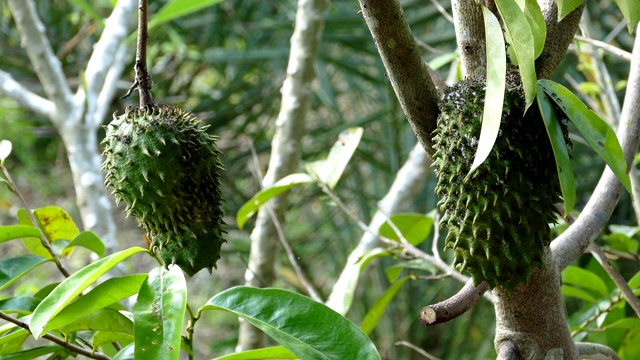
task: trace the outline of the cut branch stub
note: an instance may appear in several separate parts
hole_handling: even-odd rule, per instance
[[[450,298],[439,303],[427,306],[422,309],[419,319],[423,325],[434,325],[446,322],[454,319],[468,311],[483,295],[488,289],[488,285],[486,281],[481,282],[477,287],[473,285],[473,280],[469,280],[459,292]]]

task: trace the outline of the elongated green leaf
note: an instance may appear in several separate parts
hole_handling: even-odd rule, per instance
[[[125,346],[114,356],[112,360],[135,360],[134,349],[135,348],[134,343],[132,343],[126,346]]]
[[[563,283],[572,285],[595,291],[604,297],[609,298],[609,292],[603,280],[592,272],[575,266],[568,266],[562,273],[562,279]]]
[[[4,336],[0,337],[0,345],[5,345],[3,344],[11,343],[17,341],[26,335],[30,334],[29,333],[26,329],[20,328],[15,331],[7,333]]]
[[[558,22],[560,21],[567,15],[577,8],[584,0],[556,0],[557,5],[558,9]]]
[[[526,104],[525,111],[533,103],[536,89],[535,56],[534,56],[535,44],[528,20],[522,10],[514,0],[495,0],[499,12],[504,22],[505,28],[510,40],[510,47],[514,51],[517,61],[525,95]]]
[[[38,358],[38,357],[53,353],[60,350],[65,349],[60,346],[54,345],[50,346],[39,347],[11,354],[0,356],[0,360],[29,360]]]
[[[0,300],[0,311],[7,313],[16,313],[22,315],[30,314],[36,308],[40,301],[39,299],[33,297],[27,296],[19,296],[17,297],[13,297]]]
[[[93,312],[108,306],[136,294],[147,277],[147,274],[137,274],[127,276],[108,279],[94,288],[89,292],[64,308],[46,324],[43,333],[56,329],[78,320]]]
[[[168,270],[163,267],[159,267],[152,270],[140,289],[136,305],[134,307],[135,359],[180,359],[181,334],[187,298],[187,292],[186,283],[183,272],[178,265],[170,265]]]
[[[127,317],[116,310],[109,308],[103,308],[78,319],[66,325],[60,329],[62,333],[67,334],[76,331],[86,330],[99,331],[121,332],[133,336],[133,322]]]
[[[391,282],[395,282],[399,276],[403,269],[411,269],[429,272],[429,273],[434,274],[438,273],[436,267],[429,263],[421,259],[413,259],[411,260],[399,262],[385,269],[385,272],[389,281]]]
[[[378,299],[374,305],[365,316],[360,327],[365,335],[369,335],[374,328],[377,324],[380,318],[383,314],[388,305],[407,280],[411,278],[407,276],[399,280],[389,287],[383,294],[380,299]]]
[[[198,312],[198,317],[205,310],[224,310],[237,315],[262,330],[282,345],[286,347],[301,359],[380,359],[380,356],[369,338],[350,321],[326,306],[301,295],[281,289],[263,289],[240,286],[226,290],[210,299]]]
[[[14,225],[10,226],[0,226],[0,243],[3,242],[24,237],[40,237],[40,233],[38,229],[32,226],[18,225]]]
[[[376,247],[367,252],[356,261],[348,263],[343,271],[343,278],[346,279],[344,284],[342,284],[343,291],[335,292],[329,297],[325,304],[335,311],[344,316],[349,310],[352,304],[354,295],[361,273],[372,260],[376,258],[392,255],[388,251],[382,248]]]
[[[574,286],[566,285],[562,284],[561,290],[564,297],[571,297],[579,299],[595,304],[597,301],[591,294],[581,289]]]
[[[38,266],[52,260],[33,255],[27,255],[12,258],[0,261],[0,291],[6,288]]]
[[[298,173],[294,174],[291,174],[279,180],[271,187],[261,190],[242,206],[238,212],[236,218],[239,229],[242,229],[247,220],[264,204],[272,198],[297,185],[308,183],[313,183],[314,181],[309,175],[302,173]]]
[[[553,151],[560,184],[565,207],[565,216],[572,210],[575,204],[576,195],[575,184],[573,169],[562,129],[561,129],[559,121],[551,105],[550,101],[540,85],[536,96],[538,105]]]
[[[332,147],[326,160],[316,161],[305,165],[307,172],[317,181],[325,184],[331,189],[335,188],[353,154],[359,145],[363,132],[363,128],[359,127],[351,128],[344,131],[339,135],[339,139]]]
[[[33,210],[34,217],[50,243],[60,240],[71,240],[77,236],[79,231],[69,214],[61,208],[54,206],[49,206]],[[33,254],[46,258],[51,258],[51,255],[42,244],[40,237],[24,237],[22,240],[27,250]],[[25,209],[19,209],[17,215],[19,224],[29,226],[33,226],[30,217]]]
[[[103,243],[93,232],[89,231],[83,231],[78,234],[73,240],[66,245],[65,249],[72,249],[73,247],[80,246],[88,249],[94,252],[100,257],[104,256],[105,248]]]
[[[172,0],[160,9],[158,13],[150,17],[148,28],[151,29],[161,24],[175,19],[184,16],[188,15],[207,7],[214,5],[223,1],[224,0]]]
[[[415,213],[405,213],[392,215],[389,220],[392,222],[406,240],[413,245],[418,245],[427,239],[428,236],[433,225],[433,218],[426,215]],[[398,235],[388,221],[379,227],[378,233],[382,236],[395,241],[401,241]]]
[[[481,130],[478,145],[470,173],[484,162],[489,155],[497,138],[501,121],[506,81],[506,56],[504,39],[502,34],[502,30],[498,21],[494,14],[482,5],[483,12],[486,42],[487,70],[486,88]]]
[[[631,192],[631,186],[630,179],[626,171],[627,167],[622,150],[615,133],[611,128],[572,93],[562,85],[549,80],[541,80],[539,83],[546,93],[551,97],[580,132],[591,148],[604,160],[628,191]]]
[[[148,250],[137,247],[133,247],[111,255],[87,266],[81,269],[62,282],[45,298],[42,301],[34,311],[30,324],[30,329],[33,335],[37,339],[42,335],[46,324],[77,296],[84,290],[108,271],[119,263],[133,255],[142,252],[148,252]]]
[[[526,3],[524,13],[527,19],[532,35],[534,43],[534,59],[539,57],[543,50],[546,38],[546,26],[542,12],[536,0],[526,0]]]
[[[230,354],[215,358],[214,360],[253,360],[286,359],[299,359],[293,353],[283,346],[274,346],[276,347],[271,347],[246,351]]]
[[[640,288],[640,271],[639,271],[630,279],[628,284],[631,289]]]
[[[7,355],[19,352],[23,345],[26,340],[30,337],[30,333],[27,331],[20,333],[23,335],[6,342],[0,346],[0,355]]]
[[[623,318],[609,325],[605,326],[605,329],[640,329],[640,319],[638,318]]]
[[[637,25],[640,20],[640,2],[636,0],[615,0],[623,15],[627,23],[628,30],[631,35],[633,32],[633,28]]]

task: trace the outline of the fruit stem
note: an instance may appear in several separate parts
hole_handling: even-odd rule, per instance
[[[147,47],[148,31],[147,24],[148,2],[147,0],[139,0],[138,25],[138,36],[137,43],[136,60],[134,68],[136,73],[136,78],[137,88],[139,92],[140,102],[140,109],[151,108],[155,107],[151,92],[152,81],[147,69],[146,53]]]

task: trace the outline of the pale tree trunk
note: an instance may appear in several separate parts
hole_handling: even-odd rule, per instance
[[[126,53],[124,42],[134,26],[137,1],[133,0],[120,0],[105,23],[105,28],[93,51],[84,73],[86,88],[80,87],[74,95],[67,82],[60,62],[54,54],[46,34],[46,29],[38,17],[33,0],[9,0],[9,6],[21,36],[22,44],[25,48],[46,95],[46,99],[32,92],[14,80],[10,74],[0,70],[0,93],[12,98],[26,108],[47,117],[55,126],[65,145],[73,177],[79,211],[85,229],[92,231],[101,238],[110,253],[116,246],[116,227],[112,211],[112,204],[103,184],[103,177],[100,170],[102,162],[97,142],[97,131],[105,116],[114,94],[116,81],[122,72]]]
[[[544,257],[545,268],[535,270],[527,285],[521,285],[511,294],[499,288],[493,290],[497,324],[496,328],[495,345],[500,359],[539,359],[552,358],[577,359],[579,354],[594,353],[604,356],[612,356],[610,351],[601,346],[576,346],[571,338],[565,317],[560,286],[560,273],[570,263],[584,253],[589,245],[603,230],[624,188],[607,167],[589,202],[575,223],[557,239],[552,242]],[[412,94],[428,93],[428,83],[418,84],[414,81],[403,81],[410,75],[418,78],[427,76],[427,72],[419,67],[397,66],[384,59],[392,57],[413,56],[407,50],[416,46],[412,37],[388,36],[409,32],[408,25],[399,19],[402,15],[398,1],[360,0],[363,15],[372,34],[401,104],[411,101]],[[453,0],[452,6],[463,72],[468,78],[483,74],[486,62],[484,44],[484,29],[478,5],[472,0]],[[557,21],[557,8],[554,0],[540,0],[540,4],[547,26],[547,42],[541,56],[536,60],[536,71],[538,78],[547,78],[552,75],[563,56],[576,31],[584,3],[560,22]],[[636,38],[628,86],[617,134],[629,165],[638,147],[640,128],[640,40]],[[448,321],[452,315],[437,306],[442,304],[465,311],[471,306],[461,306],[460,302],[467,300],[475,302],[486,289],[486,283],[482,283],[473,291],[472,283],[464,287],[465,294],[454,296],[455,301],[444,302],[425,308],[430,317],[444,314]],[[412,119],[429,116],[423,110],[436,105],[424,103],[421,107],[402,107],[413,126]],[[423,137],[434,130],[435,122],[428,121],[421,124],[434,127],[415,132],[422,144],[429,144],[431,139]],[[392,38],[394,47],[386,48],[380,45]],[[425,324],[440,322],[435,318],[425,319],[421,318]],[[421,97],[424,102],[438,102],[430,97]],[[492,1],[486,1],[490,9],[494,6]]]
[[[314,66],[324,25],[324,12],[327,5],[327,0],[299,0],[294,31],[291,40],[291,48],[286,77],[281,90],[282,94],[280,111],[276,121],[276,132],[272,141],[272,149],[268,169],[261,185],[265,188],[270,186],[283,177],[294,172],[299,161],[301,141],[305,131],[304,124],[308,117],[309,106],[312,93],[311,85],[315,75]],[[284,213],[286,209],[286,195],[282,194],[261,207],[257,215],[255,227],[251,234],[251,247],[248,268],[245,274],[245,286],[267,287],[272,285],[275,278],[275,261],[278,245],[277,233],[270,213],[274,214],[278,222],[282,223]],[[263,347],[265,342],[265,334],[248,323],[241,320],[240,324],[238,344],[236,350],[241,351]]]

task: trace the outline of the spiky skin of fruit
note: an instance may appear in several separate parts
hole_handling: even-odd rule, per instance
[[[167,265],[176,264],[191,277],[205,267],[211,272],[216,265],[224,239],[222,201],[219,173],[224,169],[219,160],[221,153],[214,144],[218,137],[206,133],[206,128],[192,113],[166,106],[147,109],[127,109],[123,115],[116,116],[106,128],[103,169],[106,173],[105,184],[114,188],[115,202],[125,201],[127,215],[134,215],[143,229],[147,231],[150,241],[150,249]]]
[[[454,267],[462,272],[469,271],[476,285],[485,280],[491,288],[498,286],[511,291],[520,284],[527,282],[534,267],[543,267],[542,256],[551,239],[549,224],[555,222],[557,211],[553,203],[560,202],[560,190],[553,152],[542,120],[534,103],[523,117],[525,101],[519,80],[511,76],[508,81],[499,134],[488,159],[467,178],[477,149],[481,126],[481,116],[483,111],[485,87],[483,82],[469,80],[458,83],[446,92],[440,105],[441,113],[434,136],[435,150],[433,166],[438,177],[436,192],[441,198],[438,204],[443,214],[439,226],[449,228],[444,247],[454,249]]]

